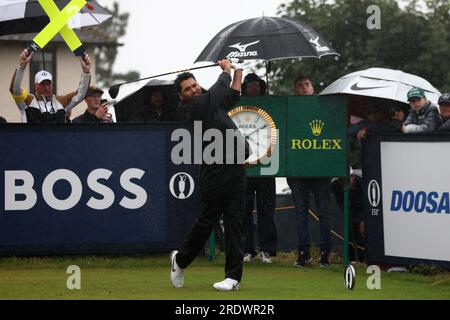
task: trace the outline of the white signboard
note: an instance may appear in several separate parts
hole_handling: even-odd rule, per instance
[[[450,167],[450,142],[381,142],[381,161],[382,183],[383,215],[385,255],[390,256],[433,260],[450,261]]]

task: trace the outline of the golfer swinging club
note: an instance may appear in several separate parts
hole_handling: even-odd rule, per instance
[[[225,271],[225,280],[213,284],[214,288],[220,291],[228,291],[239,290],[243,267],[243,249],[244,241],[242,224],[246,183],[246,175],[244,165],[245,158],[249,156],[249,147],[232,120],[228,116],[227,111],[239,101],[242,78],[242,67],[240,63],[233,64],[228,60],[222,60],[218,62],[223,71],[216,82],[207,93],[203,94],[193,74],[185,72],[179,75],[175,81],[175,88],[180,98],[185,119],[191,121],[202,121],[203,130],[214,129],[219,130],[225,138],[225,130],[234,130],[235,134],[233,138],[233,154],[226,153],[225,142],[223,148],[223,163],[205,164],[205,158],[200,171],[201,199],[200,212],[196,223],[186,238],[180,249],[171,253],[171,281],[175,288],[183,287],[185,270],[200,252],[222,214],[225,228],[225,252],[226,256]],[[231,73],[231,68],[235,69],[232,82]],[[239,150],[242,151],[239,158]]]

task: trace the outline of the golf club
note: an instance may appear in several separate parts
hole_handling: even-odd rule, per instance
[[[119,92],[120,86],[127,84],[144,80],[146,80],[163,76],[174,74],[191,71],[194,70],[206,68],[217,66],[219,66],[218,62],[215,64],[209,65],[181,70],[166,73],[152,76],[122,83],[114,85],[108,90],[108,92],[111,98],[114,99],[116,98]]]

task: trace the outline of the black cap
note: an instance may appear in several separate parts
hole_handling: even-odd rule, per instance
[[[105,92],[97,87],[93,86],[92,86],[88,88],[86,95],[86,97],[90,96],[96,93],[98,93],[102,94]]]
[[[438,104],[440,104],[445,102],[450,103],[450,93],[444,93],[439,97]]]
[[[252,82],[256,82],[256,81],[260,83],[261,90],[261,94],[264,95],[266,91],[267,86],[265,81],[263,80],[254,73],[251,73],[246,75],[243,81],[241,90],[244,95],[246,94],[246,87],[248,83]]]

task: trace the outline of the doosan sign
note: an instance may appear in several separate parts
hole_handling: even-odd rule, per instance
[[[450,261],[450,252],[448,248],[450,244],[450,202],[449,187],[450,173],[447,169],[450,156],[450,142],[411,142],[382,142],[380,143],[381,161],[381,180],[384,240],[385,255],[389,256],[446,261]]]

